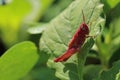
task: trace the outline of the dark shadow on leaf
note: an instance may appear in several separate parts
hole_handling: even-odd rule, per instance
[[[76,64],[72,63],[67,63],[66,65],[65,63],[65,68],[62,70],[65,72],[69,71],[69,74],[70,80],[79,80],[78,76],[77,72],[78,74],[77,69],[77,68]]]
[[[112,66],[112,65],[114,62],[119,60],[120,58],[120,47],[119,49],[115,51],[115,52],[110,59],[109,64],[111,68]]]
[[[48,68],[46,64],[50,56],[50,54],[49,56],[46,52],[40,51],[42,52],[39,52],[40,57],[37,63],[34,67],[29,73],[28,75],[27,75],[23,78],[20,80],[58,80],[60,79],[56,78],[54,74],[55,74],[55,70]]]
[[[115,19],[119,17],[120,17],[120,13],[119,15],[120,11],[119,8],[120,10],[120,3],[118,4],[117,5],[117,6],[109,11],[107,14],[106,21],[106,26],[109,26],[109,23],[113,21]]]

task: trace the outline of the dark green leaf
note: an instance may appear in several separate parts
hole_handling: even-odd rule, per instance
[[[73,0],[54,0],[54,3],[48,8],[43,16],[43,17],[42,21],[46,21],[44,22],[49,21],[56,16],[66,8]]]
[[[39,66],[32,70],[29,74],[30,75],[28,75],[21,80],[58,80],[54,75],[54,70],[49,69],[51,68],[47,68],[47,67],[42,65],[41,67],[39,64]]]
[[[119,25],[120,21],[120,17],[117,18],[110,23],[110,28],[109,29],[105,28],[104,31],[103,36],[100,37],[96,39],[98,40],[96,41],[97,43],[96,42],[99,51],[97,52],[100,54],[100,58],[102,62],[103,65],[105,66],[109,66],[109,61],[110,59],[120,47],[120,27],[119,29],[120,23]],[[101,38],[103,37],[104,39],[104,40],[103,42]],[[119,57],[118,54],[116,58]]]
[[[103,71],[101,74],[101,80],[115,80],[116,76],[120,69],[120,60],[118,61],[115,63],[114,63],[112,68],[107,71]]]
[[[100,65],[89,65],[85,67],[84,72],[84,80],[98,80],[99,78],[100,72],[102,68]]]

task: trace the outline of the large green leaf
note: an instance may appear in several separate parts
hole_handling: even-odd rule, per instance
[[[32,42],[26,41],[27,42],[23,42],[14,46],[11,48],[6,52],[4,54],[0,59],[0,80],[17,80],[25,76],[32,68],[36,63],[38,59],[37,50],[35,46]]]
[[[64,53],[68,45],[67,45],[70,40],[75,32],[76,30],[80,25],[83,21],[82,16],[82,9],[83,11],[85,16],[86,22],[89,26],[90,30],[90,35],[96,35],[101,33],[99,32],[101,32],[104,20],[100,17],[100,15],[102,11],[103,4],[100,3],[99,0],[75,0],[77,1],[73,1],[69,7],[65,10],[58,16],[49,23],[47,28],[45,30],[41,38],[40,43],[40,49],[42,53],[47,53],[51,55],[48,61],[48,63],[49,67],[57,69],[56,70],[56,76],[60,78],[62,80],[80,80],[80,74],[78,74],[82,72],[82,69],[79,67],[84,65],[84,61],[81,60],[86,58],[85,55],[90,49],[92,46],[94,42],[93,39],[88,39],[81,49],[80,54],[78,59],[76,55],[74,55],[68,60],[64,63],[54,63],[53,59],[58,56],[59,56]],[[79,62],[82,61],[82,63]]]

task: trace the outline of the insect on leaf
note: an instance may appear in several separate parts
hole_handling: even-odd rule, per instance
[[[54,60],[57,57],[61,55],[65,52],[68,47],[68,44],[70,40],[75,33],[76,31],[79,27],[82,22],[83,24],[83,20],[82,9],[83,11],[85,16],[85,20],[87,24],[88,25],[90,30],[90,34],[88,35],[97,35],[101,33],[104,22],[104,19],[100,17],[100,15],[102,12],[103,4],[100,3],[100,0],[75,0],[77,1],[73,1],[68,8],[65,9],[60,15],[55,18],[49,23],[47,28],[45,30],[40,40],[40,51],[44,52],[50,55],[50,57],[47,64],[48,64],[49,67],[57,69],[56,70],[56,76],[60,78],[62,80],[79,80],[78,77],[78,68],[76,64],[78,64],[77,57],[76,55],[71,56],[65,63],[55,63]],[[94,42],[91,39],[87,38],[83,46],[81,47],[83,52],[88,52],[92,46]]]

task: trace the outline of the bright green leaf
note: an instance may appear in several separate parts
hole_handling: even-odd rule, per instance
[[[45,30],[40,40],[40,50],[43,52],[47,53],[51,55],[48,61],[48,63],[49,67],[57,69],[56,70],[56,76],[60,78],[62,80],[70,80],[71,77],[71,80],[79,80],[80,76],[79,73],[81,73],[82,69],[79,67],[84,65],[84,60],[83,63],[80,63],[81,60],[86,58],[85,56],[91,48],[94,42],[92,39],[88,39],[84,45],[82,46],[81,50],[80,61],[79,58],[78,59],[76,55],[74,55],[68,60],[64,63],[54,63],[53,61],[55,57],[59,56],[64,53],[68,45],[68,43],[74,34],[77,29],[83,21],[82,9],[85,15],[86,23],[88,23],[90,30],[90,35],[99,35],[102,30],[104,20],[100,17],[100,15],[102,12],[103,3],[102,5],[99,1],[100,0],[75,0],[77,1],[73,1],[69,7],[63,12],[49,23],[47,28]],[[79,60],[76,60],[77,59]]]
[[[120,71],[119,71],[116,76],[116,80],[120,80]]]
[[[112,22],[111,21],[110,27],[111,35],[110,33],[111,37],[111,41],[112,45],[111,43],[112,48],[111,46],[112,51],[110,51],[114,53],[119,47],[120,49],[120,26],[119,28],[120,24],[120,17],[118,18]],[[114,34],[113,35],[113,33],[114,33]]]
[[[9,0],[12,2],[8,3],[6,1],[6,5],[1,5],[0,8],[0,26],[1,34],[0,34],[2,38],[3,41],[7,47],[11,46],[12,45],[17,42],[18,42],[18,33],[20,26],[21,23],[24,17],[28,14],[31,9],[31,7],[30,2],[29,4],[27,0]]]
[[[32,42],[26,41],[27,42],[23,42],[14,46],[11,48],[6,52],[4,54],[0,59],[0,80],[18,80],[25,76],[33,67],[36,63],[38,59],[37,50],[35,46]]]
[[[107,2],[111,8],[114,8],[119,2],[120,4],[120,0],[107,0]]]
[[[22,23],[23,25],[23,21],[25,23],[30,23],[30,22],[39,20],[42,16],[46,9],[50,6],[53,1],[54,0],[35,0],[37,1],[31,0],[3,0],[7,3],[5,5],[0,5],[0,29],[1,33],[0,33],[2,40],[7,47],[9,47],[18,42],[20,42],[18,41],[22,39],[19,39],[19,34],[22,34],[18,32],[20,31],[19,30],[21,26]],[[8,2],[9,1],[11,2]],[[1,1],[0,3],[1,4]]]

